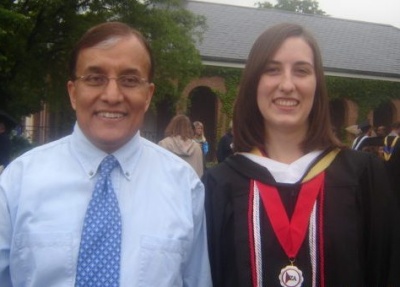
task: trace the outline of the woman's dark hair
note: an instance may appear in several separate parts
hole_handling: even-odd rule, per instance
[[[334,135],[330,121],[329,108],[329,101],[325,81],[321,54],[317,43],[313,36],[301,26],[296,24],[283,23],[273,26],[262,33],[254,43],[250,52],[242,77],[238,96],[235,102],[233,120],[234,145],[235,151],[242,152],[248,152],[255,148],[264,149],[266,137],[265,133],[264,120],[257,103],[257,90],[260,79],[268,63],[273,57],[285,40],[291,37],[300,37],[306,41],[312,50],[314,58],[314,65],[316,80],[316,90],[313,105],[309,117],[309,129],[306,137],[302,145],[304,152],[335,146],[341,146],[340,142]]]
[[[186,116],[182,114],[179,114],[172,118],[167,127],[166,126],[165,135],[166,137],[170,136],[172,137],[177,136],[181,136],[183,140],[192,139],[194,133],[192,128],[190,119]]]
[[[142,34],[135,29],[124,23],[118,22],[106,22],[93,27],[86,32],[76,44],[73,49],[71,54],[68,69],[69,77],[72,81],[76,79],[76,66],[78,57],[80,52],[84,49],[93,47],[102,42],[115,37],[125,37],[134,36],[142,43],[146,50],[149,56],[150,60],[150,65],[148,78],[149,82],[152,82],[154,75],[154,60],[151,49],[149,44]]]

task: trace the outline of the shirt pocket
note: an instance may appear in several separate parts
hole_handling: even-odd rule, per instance
[[[73,235],[69,233],[47,233],[42,233],[16,234],[14,243],[15,250],[13,253],[11,269],[15,286],[53,286],[62,287],[73,286],[75,273],[73,255]]]
[[[157,286],[158,287],[177,287],[182,286],[182,279],[183,261],[185,257],[185,251],[187,248],[188,242],[183,240],[161,238],[149,236],[144,236],[141,238],[140,249],[140,269],[139,282],[141,287]]]

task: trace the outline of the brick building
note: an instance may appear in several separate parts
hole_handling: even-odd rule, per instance
[[[205,16],[208,28],[203,36],[203,41],[197,44],[204,65],[218,67],[243,68],[251,46],[260,33],[270,26],[283,22],[291,22],[303,25],[313,33],[319,43],[323,58],[325,72],[326,76],[376,80],[392,82],[400,82],[400,29],[389,25],[334,18],[326,16],[310,15],[272,9],[261,9],[203,2],[189,1],[185,4],[187,9],[196,14]],[[182,98],[190,100],[190,107],[180,106],[177,111],[170,111],[167,105],[157,107],[157,116],[151,112],[147,115],[142,134],[152,140],[156,141],[160,139],[166,125],[175,112],[186,112],[193,121],[198,120],[204,122],[206,135],[211,145],[211,151],[215,150],[216,143],[228,124],[227,115],[222,112],[220,100],[214,91],[225,92],[227,88],[224,78],[216,76],[209,76],[202,78],[195,79],[186,86],[182,94]],[[339,128],[355,124],[359,121],[359,108],[356,103],[342,95],[331,103],[334,125]],[[392,121],[400,119],[400,90],[399,97],[388,102],[368,114],[368,119],[372,125],[390,125]],[[48,116],[44,111],[41,116],[35,116],[34,125],[44,126],[48,124]],[[38,129],[33,136],[41,141],[46,141],[45,129]],[[209,160],[213,160],[213,153],[211,153]]]

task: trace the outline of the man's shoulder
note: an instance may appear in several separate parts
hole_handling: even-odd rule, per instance
[[[66,148],[66,146],[69,142],[71,136],[67,136],[62,138],[42,145],[35,147],[28,151],[24,153],[15,159],[16,161],[20,160],[25,161],[23,160],[28,160],[34,158],[46,156],[47,157],[54,157],[55,160],[58,156],[60,156],[62,150]]]
[[[382,146],[384,143],[384,139],[383,137],[379,137],[375,136],[377,137],[369,137],[365,138],[363,142],[365,144],[363,145],[376,146]]]
[[[66,137],[61,139],[33,148],[12,160],[6,168],[2,174],[2,177],[15,178],[15,177],[19,178],[26,173],[30,173],[34,171],[40,172],[44,175],[46,174],[56,166],[61,164],[65,164],[67,159],[72,158],[64,156],[70,150],[66,147],[68,142],[68,137]],[[45,166],[47,168],[45,171]]]
[[[198,178],[196,173],[189,163],[188,163],[181,158],[175,154],[164,148],[144,138],[141,138],[142,154],[141,158],[142,162],[145,166],[151,166],[152,173],[162,176],[168,174],[168,178],[180,178],[188,176],[190,178]],[[200,151],[201,154],[201,148]]]
[[[176,156],[176,155],[165,148],[150,141],[142,137],[141,139],[144,150],[149,157],[153,157],[156,159],[160,160],[184,162],[180,157]],[[164,142],[169,140],[163,139]]]
[[[400,136],[394,135],[390,135],[390,134],[384,138],[384,141],[386,145],[390,145],[395,141],[396,141],[395,144],[400,144]]]

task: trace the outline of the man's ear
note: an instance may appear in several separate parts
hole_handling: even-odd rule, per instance
[[[155,87],[154,83],[150,83],[148,86],[148,88],[146,98],[146,106],[145,110],[147,111],[149,107],[153,96],[155,91]]]
[[[67,86],[67,88],[70,100],[71,105],[74,110],[76,110],[76,90],[75,83],[72,81],[68,81]]]

